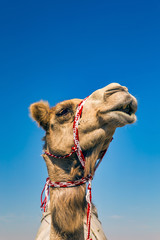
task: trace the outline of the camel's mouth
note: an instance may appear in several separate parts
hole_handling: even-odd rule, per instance
[[[120,105],[114,109],[111,110],[114,111],[122,112],[131,116],[133,114],[135,114],[136,110],[136,106],[133,106],[135,105],[131,102],[133,101],[130,102],[123,105]]]
[[[125,121],[126,123],[130,123],[130,124],[136,121],[136,118],[135,113],[137,109],[137,102],[133,100],[128,101],[130,102],[126,102],[122,104],[118,104],[120,105],[114,107],[111,111],[114,115],[114,113],[118,114],[119,118],[119,121]]]
[[[136,102],[135,98],[129,98],[127,101],[127,98],[124,102],[124,98],[122,102],[116,104],[112,107],[104,110],[104,109],[99,112],[104,115],[102,116],[108,116],[108,115],[112,116],[112,120],[115,119],[116,121],[116,123],[121,123],[121,126],[124,126],[126,124],[130,124],[135,122],[136,120],[135,112],[137,111],[137,100]]]

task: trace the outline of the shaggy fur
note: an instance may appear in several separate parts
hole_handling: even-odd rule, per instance
[[[102,153],[108,146],[117,127],[121,127],[127,124],[135,122],[136,119],[135,114],[137,107],[137,101],[132,95],[128,93],[128,89],[119,85],[119,84],[114,83],[92,93],[85,103],[80,121],[79,122],[79,134],[80,144],[86,159],[85,171],[83,170],[77,157],[76,154],[66,159],[57,159],[44,155],[43,156],[46,163],[49,177],[51,181],[66,181],[79,179],[89,173],[94,174],[95,163]],[[50,236],[50,240],[70,240],[84,240],[83,220],[86,215],[86,198],[85,200],[86,188],[85,184],[80,186],[71,188],[50,188],[50,208],[52,218]],[[77,106],[81,100],[79,99],[73,99],[58,104],[54,107],[50,108],[47,102],[40,101],[31,105],[30,110],[31,116],[46,132],[44,139],[45,143],[43,149],[55,155],[64,155],[70,153],[71,149],[74,145],[73,136],[73,122]]]

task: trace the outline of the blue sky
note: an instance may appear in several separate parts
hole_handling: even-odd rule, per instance
[[[159,126],[160,110],[159,104],[160,84],[160,1],[93,1],[62,1],[9,1],[0,1],[0,64],[1,134],[0,143],[1,147],[0,166],[0,239],[7,240],[34,239],[40,222],[41,213],[40,208],[40,194],[47,175],[46,167],[41,156],[43,131],[36,126],[29,117],[28,108],[30,104],[41,99],[48,100],[52,106],[61,101],[74,98],[84,98],[96,90],[112,82],[117,82],[128,87],[130,92],[138,99],[138,110],[137,114],[138,120],[134,125],[117,129],[112,143],[101,165],[97,171],[93,185],[93,199],[99,211],[99,215],[106,233],[110,240],[160,240],[159,224],[160,220],[160,149],[159,144],[160,130]]]

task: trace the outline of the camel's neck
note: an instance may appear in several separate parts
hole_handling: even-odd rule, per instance
[[[70,239],[74,240],[80,240],[84,239],[83,228],[83,220],[85,213],[86,206],[85,193],[86,186],[84,185],[70,188],[50,188],[50,199],[51,221],[51,227],[50,240],[56,239],[59,240],[66,240]],[[44,156],[47,165],[49,177],[52,182],[59,181],[65,181],[74,180],[81,177],[81,172],[79,169],[79,164],[76,159],[66,159],[66,166],[70,166],[69,168],[64,166],[62,168],[61,164],[61,160],[57,160],[47,156]],[[62,164],[64,165],[64,159]]]
[[[86,194],[86,188],[85,184],[76,187],[68,188],[50,188],[50,199],[51,221],[51,229],[50,240],[70,240],[68,239],[77,240],[84,240],[83,225],[83,221],[86,210],[87,205],[85,196]],[[77,158],[75,153],[71,158],[61,159],[57,159],[53,157],[50,157],[46,155],[43,155],[47,166],[48,172],[49,177],[52,182],[62,181],[64,182],[69,181],[73,181],[79,179],[83,176],[87,176],[90,172],[93,176],[94,174],[95,164],[100,152],[101,147],[102,149],[101,143],[93,149],[87,152],[86,157],[85,172],[81,167],[80,161]],[[110,142],[109,140],[108,146]]]
[[[52,223],[51,240],[56,239],[54,238],[58,233],[59,239],[58,237],[59,240],[78,239],[76,240],[83,239],[78,237],[79,233],[82,232],[83,227],[83,223],[85,204],[85,188],[84,186],[81,186],[77,187],[70,188],[56,189],[51,189],[50,192],[50,206],[52,219]]]

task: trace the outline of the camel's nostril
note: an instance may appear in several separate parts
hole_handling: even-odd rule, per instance
[[[127,91],[123,88],[125,87],[119,86],[111,89],[106,90],[104,94],[104,100],[107,100],[107,98],[114,94],[118,92],[123,92]]]

